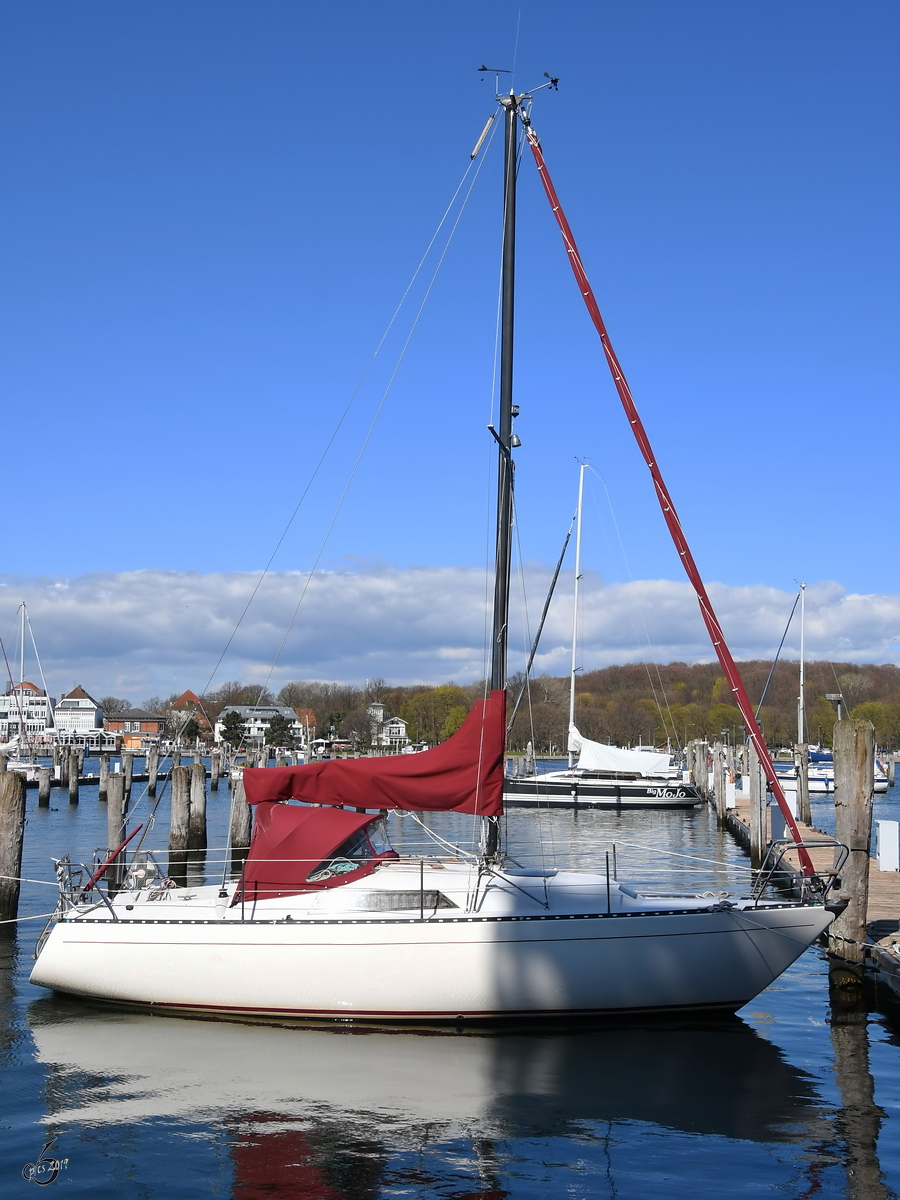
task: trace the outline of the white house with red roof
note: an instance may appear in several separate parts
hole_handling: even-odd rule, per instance
[[[85,732],[103,727],[103,709],[79,684],[71,692],[61,697],[55,708],[55,721],[57,729],[62,732],[75,733]]]
[[[54,699],[31,682],[23,681],[18,684],[8,686],[6,694],[0,697],[0,741],[7,741],[14,737],[25,737],[29,735],[42,735],[54,729]]]

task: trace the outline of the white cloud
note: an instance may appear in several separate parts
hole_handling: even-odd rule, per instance
[[[78,681],[95,694],[116,693],[137,701],[151,694],[205,686],[256,583],[257,575],[236,572],[207,574],[148,570],[67,578],[3,577],[0,629],[12,659],[17,636],[15,612],[19,597],[25,597],[50,690],[56,695]],[[319,573],[311,583],[271,680],[276,687],[291,677],[359,681],[379,674],[397,682],[469,681],[485,674],[485,630],[490,594],[483,572],[468,568],[398,568],[370,562]],[[640,659],[700,661],[714,658],[688,584],[661,580],[609,584],[589,575],[584,579],[580,661],[585,669]],[[864,662],[898,661],[900,595],[848,595],[839,584],[825,582],[807,589],[807,657]],[[307,579],[299,573],[281,572],[268,576],[213,680],[213,687],[228,679],[263,680],[268,673]],[[710,593],[736,658],[771,658],[781,637],[794,596],[770,587],[711,585]],[[535,670],[561,674],[568,671],[572,585],[562,584],[549,616]],[[533,629],[549,580],[549,569],[532,565],[527,570],[530,621]],[[511,671],[523,663],[522,618],[517,611],[511,621]],[[796,618],[783,653],[797,657],[799,634]],[[26,675],[38,674],[30,655]]]

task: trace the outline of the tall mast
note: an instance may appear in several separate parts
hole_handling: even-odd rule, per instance
[[[507,644],[511,551],[513,465],[511,456],[513,408],[513,358],[516,189],[518,115],[518,98],[512,92],[499,100],[505,111],[504,197],[501,306],[501,338],[498,441],[499,446],[497,531],[492,637],[491,690],[502,690],[506,687]]]
[[[574,585],[573,604],[572,650],[570,683],[569,726],[573,726],[575,718],[575,699],[577,660],[577,634],[579,587],[581,575],[581,550],[583,487],[585,466],[582,462],[580,467],[577,512]],[[574,754],[570,740],[568,752],[568,766],[571,770],[574,765]]]
[[[24,683],[25,642],[26,609],[24,599],[21,606],[21,645],[20,668],[20,684]]]
[[[799,681],[798,720],[798,744],[802,744],[806,741],[805,734],[805,596],[806,584],[801,582],[800,589],[800,658]]]

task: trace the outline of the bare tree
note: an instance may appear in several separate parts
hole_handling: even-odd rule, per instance
[[[371,744],[373,736],[373,719],[366,708],[358,708],[348,713],[340,723],[339,732],[341,736],[348,739],[357,747],[367,746]]]
[[[383,702],[385,694],[388,690],[387,680],[382,677],[375,677],[367,681],[365,692],[365,698],[367,703]]]

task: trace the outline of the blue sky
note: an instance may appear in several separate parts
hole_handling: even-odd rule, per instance
[[[134,571],[249,572],[266,562],[468,162],[468,154],[491,108],[493,80],[480,81],[477,65],[515,66],[519,89],[556,73],[560,92],[540,94],[533,118],[615,342],[704,575],[725,585],[795,590],[795,579],[831,580],[853,593],[900,593],[891,496],[898,361],[897,106],[900,9],[880,0],[586,3],[203,3],[32,3],[4,8],[0,116],[5,180],[1,215],[7,575],[18,580]],[[485,559],[492,362],[499,246],[499,139],[491,149],[323,555],[331,566],[480,567]],[[571,276],[530,159],[521,168],[517,359],[519,519],[523,558],[553,562],[573,508],[577,457],[587,457],[606,479],[628,562],[595,523],[586,534],[587,565],[607,582],[679,578],[679,568]],[[359,395],[274,564],[283,571],[307,569],[316,557],[423,291],[418,284]]]

